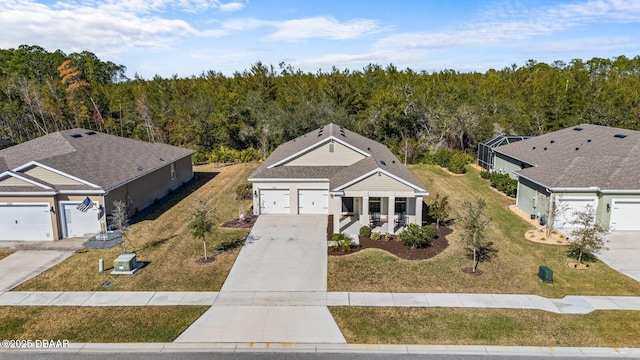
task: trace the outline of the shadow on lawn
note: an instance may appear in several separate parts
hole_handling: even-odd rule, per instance
[[[167,211],[203,186],[208,182],[216,177],[220,172],[194,172],[194,178],[168,194],[153,204],[144,209],[137,214],[131,217],[130,224],[134,224],[146,220],[155,220]]]

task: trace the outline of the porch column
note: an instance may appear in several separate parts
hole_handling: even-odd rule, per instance
[[[359,220],[362,225],[369,225],[369,197],[370,196],[366,195],[362,197],[362,212],[359,217]]]
[[[340,224],[342,208],[342,198],[338,196],[332,195],[333,197],[330,212],[333,216],[333,234],[337,234],[341,233],[340,228]]]
[[[392,195],[388,197],[388,205],[387,226],[387,231],[390,233],[395,234],[395,223],[394,219],[395,211],[395,197],[396,196]]]
[[[418,195],[415,199],[416,202],[415,207],[415,212],[416,216],[415,223],[420,226],[422,225],[422,215],[423,201],[423,197]]]

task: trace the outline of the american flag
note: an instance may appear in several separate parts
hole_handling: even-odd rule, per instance
[[[93,203],[89,197],[86,197],[77,207],[77,209],[83,212],[86,212],[93,207]]]

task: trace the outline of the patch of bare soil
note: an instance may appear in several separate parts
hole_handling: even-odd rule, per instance
[[[482,271],[478,269],[474,272],[472,267],[464,267],[463,269],[462,267],[462,272],[468,275],[473,276],[480,276],[484,273]]]
[[[408,247],[394,235],[391,240],[381,240],[375,241],[368,238],[360,238],[360,245],[351,248],[351,251],[345,252],[328,247],[328,255],[333,256],[339,256],[351,254],[369,248],[375,248],[384,250],[402,259],[409,260],[423,260],[431,258],[439,254],[448,247],[448,242],[445,237],[452,233],[452,229],[445,226],[440,226],[436,231],[436,238],[432,241],[431,246],[424,248],[412,249]]]
[[[206,260],[205,259],[204,257],[197,258],[194,262],[198,265],[203,265],[211,263],[215,261],[215,256],[208,256]]]
[[[590,265],[589,264],[573,262],[571,262],[567,264],[570,268],[578,270],[588,270],[590,269]]]
[[[251,212],[247,212],[243,218],[234,219],[226,222],[222,224],[222,228],[252,228],[256,221],[258,217]]]
[[[547,229],[543,228],[544,229],[538,229],[530,230],[525,233],[525,238],[530,241],[540,243],[555,245],[569,245],[572,243],[570,239],[558,231],[554,229],[548,237],[547,234]]]

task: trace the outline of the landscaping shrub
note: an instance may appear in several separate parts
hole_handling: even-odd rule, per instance
[[[456,174],[464,174],[466,171],[466,165],[469,161],[469,158],[463,153],[459,151],[453,151],[450,157],[448,165],[446,166],[448,170]]]
[[[371,239],[372,240],[377,241],[381,239],[381,235],[382,236],[380,232],[375,231],[373,232],[372,232],[370,237]]]
[[[432,157],[432,162],[442,167],[448,168],[450,161],[453,151],[446,148],[440,147],[435,153]]]
[[[248,182],[244,182],[244,183],[238,185],[235,190],[236,194],[236,200],[251,200],[252,198],[252,183]]]
[[[488,179],[486,180],[490,179],[491,173],[487,170],[482,170],[480,173],[481,178],[484,179]]]
[[[350,250],[351,248],[351,239],[347,236],[344,234],[332,234],[332,239],[335,243],[333,246],[334,249],[346,252]]]
[[[400,232],[398,236],[405,244],[407,246],[413,249],[427,247],[431,245],[432,240],[436,237],[436,233],[435,229],[430,226],[425,226],[421,227],[416,224],[409,224]]]
[[[490,182],[491,186],[511,197],[516,197],[517,193],[517,180],[511,178],[508,174],[496,172],[492,172],[489,177]]]
[[[370,238],[372,233],[370,227],[366,225],[363,225],[359,230],[359,236],[363,238]]]

